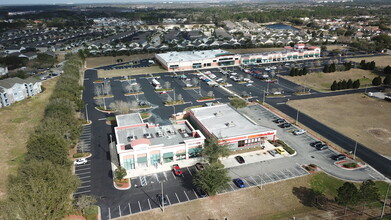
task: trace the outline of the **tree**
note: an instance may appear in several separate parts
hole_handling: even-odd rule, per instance
[[[354,81],[353,84],[353,88],[359,88],[360,86],[360,81],[358,79]]]
[[[205,167],[205,169],[200,171],[195,174],[193,182],[196,186],[200,188],[206,192],[211,196],[215,195],[218,191],[223,189],[229,187],[229,186],[228,182],[231,180],[226,169],[222,168],[221,165],[217,164],[209,164],[211,165]]]
[[[118,168],[114,171],[115,177],[117,180],[122,180],[127,174],[127,172],[125,168],[124,167],[120,167]]]
[[[347,89],[347,82],[344,78],[344,80],[342,80],[341,85],[341,89]]]
[[[378,189],[375,184],[372,180],[367,180],[362,183],[359,190],[359,200],[362,204],[363,202],[363,207],[362,212],[363,212],[367,203],[378,201],[380,196],[379,197]]]
[[[387,74],[391,74],[391,66],[388,65],[388,66],[384,68],[384,74],[389,75]]]
[[[198,86],[199,82],[200,81],[196,78],[192,78],[192,82],[193,86]]]
[[[341,90],[342,88],[342,81],[339,81],[337,84],[337,90]]]
[[[333,84],[331,86],[331,90],[333,91],[337,90],[337,82],[334,80]]]
[[[164,83],[164,87],[167,89],[169,89],[171,87],[171,83],[168,81],[167,81]]]
[[[295,76],[295,68],[292,67],[290,71],[290,76]]]
[[[83,195],[79,197],[78,197],[75,202],[75,206],[79,209],[81,210],[83,215],[85,214],[85,210],[89,208],[92,205],[97,202],[97,199],[93,196],[87,195]]]
[[[347,82],[347,89],[349,89],[353,88],[353,82],[350,78]]]
[[[298,75],[301,76],[303,75],[303,69],[300,69]]]
[[[136,94],[137,93],[139,92],[141,88],[140,84],[137,83],[133,85],[132,88]]]
[[[210,138],[208,138],[205,143],[204,149],[203,150],[203,154],[209,159],[209,163],[212,164],[217,162],[220,157],[225,157],[229,156],[230,152],[229,145],[225,143],[219,143],[218,139],[214,137]]]
[[[357,204],[358,200],[358,190],[356,186],[352,183],[348,182],[345,182],[342,186],[337,189],[337,195],[335,198],[336,202],[340,205],[346,206],[345,207],[345,213],[346,215],[347,206]]]
[[[178,102],[179,101],[183,101],[183,99],[182,94],[178,94],[177,97]]]
[[[110,104],[109,106],[111,110],[115,111],[119,114],[127,114],[131,112],[131,107],[132,107],[130,103],[120,100],[116,100],[116,101]]]
[[[387,75],[383,81],[383,84],[387,85],[391,85],[391,75],[389,75],[391,74]]]
[[[366,61],[365,60],[361,60],[360,64],[360,68],[365,70],[366,69],[367,69]]]
[[[209,91],[207,94],[208,97],[214,97],[214,95],[213,91]]]
[[[330,72],[335,72],[336,70],[336,64],[334,63],[333,62],[330,66],[330,70],[329,68]]]
[[[65,169],[58,165],[52,163],[46,160],[40,161],[33,160],[22,164],[18,171],[17,176],[11,176],[9,180],[8,189],[8,204],[12,209],[12,213],[6,213],[12,216],[8,219],[62,219],[65,215],[69,214],[72,208],[71,198],[70,195],[77,189],[80,184],[80,182],[77,177],[71,173],[69,169]]]
[[[304,67],[303,70],[303,75],[305,75],[309,72],[308,71],[307,67]]]
[[[247,105],[245,101],[237,97],[235,97],[230,100],[230,104],[236,109],[246,107]]]
[[[372,61],[367,65],[369,70],[374,70],[376,66],[376,63],[373,61]]]
[[[323,72],[326,73],[330,72],[330,67],[327,63],[324,67]]]
[[[380,76],[375,77],[372,81],[372,84],[375,86],[377,86],[381,85],[382,81]]]

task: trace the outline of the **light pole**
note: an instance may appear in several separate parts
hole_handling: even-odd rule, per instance
[[[380,218],[383,218],[385,210],[386,203],[388,195],[389,190],[390,188],[391,182],[389,182],[385,197],[382,209],[381,216]]]
[[[262,104],[266,103],[265,102],[265,88],[263,91],[263,97]]]
[[[85,106],[86,116],[87,124],[89,122],[88,113],[88,109],[87,111],[88,102]]]
[[[357,144],[358,146],[357,138],[356,138],[354,150],[353,155],[353,159],[354,161],[356,156]]]
[[[298,124],[299,110],[297,109],[296,119],[295,124],[297,125]]]
[[[161,200],[162,212],[164,212],[164,200],[165,198],[163,192],[163,182],[161,182],[161,197],[162,199]]]

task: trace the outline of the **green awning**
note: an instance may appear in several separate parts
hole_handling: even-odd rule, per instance
[[[169,153],[164,153],[163,156],[163,158],[172,158],[174,156],[173,152],[167,152]]]

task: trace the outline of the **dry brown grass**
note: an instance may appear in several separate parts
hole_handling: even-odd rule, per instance
[[[292,192],[292,188],[303,186],[309,188],[309,181],[312,176],[307,176],[278,183],[271,184],[263,186],[262,190],[256,187],[210,197],[176,205],[166,207],[164,213],[157,209],[128,217],[121,218],[121,219],[148,220],[152,219],[169,220],[198,219],[223,219],[226,217],[229,219],[278,219],[291,217],[298,213],[307,213],[316,209],[303,206],[298,199]]]
[[[331,91],[330,87],[334,80],[338,81],[343,79],[347,80],[350,79],[355,80],[360,79],[361,88],[365,85],[370,84],[372,80],[376,75],[372,73],[368,70],[356,69],[352,69],[347,71],[328,73],[322,73],[324,72],[316,73],[311,73],[304,76],[297,76],[293,77],[289,76],[279,76],[291,81],[297,84],[305,86],[305,87],[321,91]]]
[[[114,57],[112,56],[92,57],[86,59],[86,64],[87,68],[94,68],[96,67],[108,65],[115,64],[117,59],[122,59],[124,63],[125,62],[132,61],[137,61],[141,59],[145,59],[154,57],[154,53],[149,53],[145,54],[137,54],[126,56],[118,56]]]
[[[382,56],[368,57],[352,58],[348,59],[349,61],[358,62],[358,63],[362,61],[360,60],[365,60],[367,62],[375,61],[377,67],[385,67],[389,65],[391,66],[391,56],[387,55],[389,56],[385,55],[387,56]]]
[[[153,65],[149,67],[133,68],[126,69],[110,70],[98,70],[98,77],[101,78],[108,78],[122,76],[137,75],[144,74],[148,74],[165,72],[168,71],[164,69],[159,65]]]
[[[347,48],[347,46],[337,45],[326,45],[328,51],[329,50],[342,50]]]
[[[285,49],[280,47],[279,47],[277,48],[251,48],[235,49],[224,49],[227,51],[234,53],[244,54],[249,53],[267,52],[274,51],[280,51]]]
[[[312,117],[317,119],[320,122],[353,139],[357,139],[358,142],[379,153],[387,156],[391,156],[391,119],[390,115],[391,111],[391,103],[383,100],[368,97],[362,94],[351,94],[332,97],[318,98],[313,99],[289,101],[289,105]]]
[[[16,170],[26,151],[26,143],[30,135],[43,118],[45,106],[47,105],[49,98],[52,93],[56,83],[58,81],[58,77],[43,82],[43,86],[47,89],[42,93],[38,95],[22,101],[5,108],[0,108],[0,113],[2,117],[0,124],[0,149],[2,153],[0,155],[0,198],[4,198],[6,191],[6,181],[9,174],[15,173]]]

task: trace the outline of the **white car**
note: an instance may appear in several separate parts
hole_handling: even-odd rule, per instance
[[[250,83],[245,85],[247,87],[249,87],[253,85]]]
[[[306,133],[306,131],[302,129],[297,129],[299,130],[296,130],[292,133],[295,135],[300,135]]]
[[[82,158],[78,159],[74,161],[74,165],[82,165],[87,163],[88,162],[86,158]]]
[[[233,85],[229,83],[228,83],[223,86],[225,87],[231,87]]]

